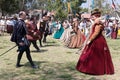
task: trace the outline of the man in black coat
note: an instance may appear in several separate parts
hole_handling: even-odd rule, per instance
[[[49,34],[49,28],[48,23],[49,17],[47,16],[43,16],[43,21],[40,22],[40,24],[39,28],[40,26],[39,30],[41,33],[41,37],[42,37],[40,40],[39,38],[40,46],[42,46],[42,44],[41,40],[43,37],[43,42],[46,43],[46,39]]]
[[[38,66],[36,66],[33,62],[30,54],[29,43],[29,42],[26,38],[27,31],[26,26],[24,21],[26,17],[26,13],[23,11],[22,10],[19,14],[20,19],[18,21],[16,26],[15,26],[17,31],[15,33],[17,34],[15,38],[16,38],[16,43],[18,46],[18,51],[19,53],[18,54],[16,67],[20,67],[23,65],[20,65],[20,61],[24,52],[26,52],[27,59],[28,59],[33,69],[34,68],[38,68]]]

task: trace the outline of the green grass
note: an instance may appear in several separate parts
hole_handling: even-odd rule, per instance
[[[79,56],[78,54],[74,54],[76,53],[78,49],[70,49],[64,46],[62,42],[60,40],[56,40],[51,37],[53,36],[48,36],[47,39],[47,43],[42,44],[45,45],[39,49],[41,49],[41,52],[35,52],[35,47],[34,49],[32,45],[30,48],[32,57],[35,63],[35,64],[39,65],[40,68],[38,69],[32,69],[30,65],[30,64],[26,58],[26,56],[24,53],[21,62],[24,66],[20,68],[16,68],[15,66],[17,57],[17,51],[16,53],[17,47],[13,49],[7,53],[2,56],[0,56],[0,80],[120,80],[120,75],[119,77],[120,71],[120,39],[113,40],[109,39],[107,39],[107,42],[110,50],[114,65],[115,69],[115,74],[113,75],[94,76],[84,74],[79,72],[75,69]],[[1,54],[15,45],[14,43],[10,42],[10,36],[8,35],[4,36],[0,36],[0,54]],[[38,43],[39,45],[39,42]]]

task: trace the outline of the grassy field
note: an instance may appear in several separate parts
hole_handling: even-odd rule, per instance
[[[16,64],[17,54],[16,49],[17,51],[17,47],[13,49],[7,53],[2,56],[0,56],[0,80],[120,80],[120,75],[119,77],[120,71],[120,39],[113,40],[109,39],[107,39],[108,44],[111,52],[111,54],[113,61],[115,69],[115,74],[113,75],[108,75],[96,76],[86,75],[77,71],[75,68],[76,64],[78,60],[79,56],[78,54],[74,54],[76,53],[78,49],[71,49],[64,47],[61,41],[53,39],[52,36],[49,36],[47,39],[47,43],[42,47],[41,48],[41,52],[36,52],[32,45],[31,46],[31,54],[33,59],[35,63],[35,64],[39,65],[40,68],[38,69],[32,69],[29,63],[26,58],[26,55],[24,54],[21,61],[21,64],[25,65],[24,66],[20,68],[16,68],[15,66]],[[0,36],[0,54],[1,54],[9,49],[15,45],[14,43],[10,42],[10,36],[8,35],[4,35],[6,36]]]

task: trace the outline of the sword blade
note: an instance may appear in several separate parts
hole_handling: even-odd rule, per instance
[[[1,54],[0,55],[1,56],[5,54],[16,47],[18,45],[16,45],[14,46],[3,53]]]

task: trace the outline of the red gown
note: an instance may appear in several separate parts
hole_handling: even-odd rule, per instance
[[[110,53],[109,49],[107,45],[107,43],[103,35],[102,36],[102,32],[104,28],[105,27],[101,24],[96,24],[98,25],[94,25],[92,28],[92,32],[89,38],[90,41],[91,39],[91,43],[90,44],[85,46],[84,50],[83,50],[78,62],[76,68],[79,71],[87,74],[96,75],[110,74],[114,74],[114,69]]]
[[[115,28],[116,27],[112,28],[111,38],[113,39],[117,39],[118,29],[117,27]]]

